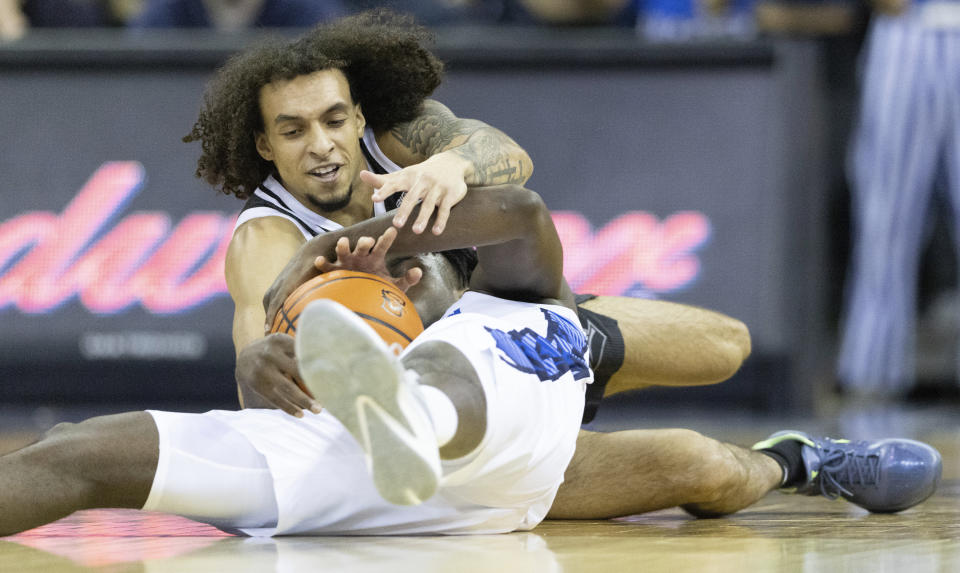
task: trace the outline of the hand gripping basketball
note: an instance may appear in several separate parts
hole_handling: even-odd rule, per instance
[[[273,321],[270,331],[295,335],[300,312],[312,301],[323,298],[335,300],[354,312],[366,321],[391,348],[398,352],[404,348],[423,331],[422,322],[411,301],[402,290],[386,279],[376,275],[355,271],[337,270],[317,276],[297,288],[285,301]]]
[[[409,268],[401,277],[392,277],[386,265],[386,255],[397,235],[396,229],[389,227],[375,240],[370,237],[360,237],[352,251],[348,237],[340,237],[333,246],[333,257],[322,255],[313,257],[306,254],[303,249],[290,261],[264,296],[264,304],[267,321],[264,331],[272,332],[273,318],[279,313],[283,301],[290,296],[297,287],[316,277],[316,272],[325,273],[338,270],[360,271],[376,275],[392,283],[403,292],[418,282],[422,276],[422,269],[416,266]]]

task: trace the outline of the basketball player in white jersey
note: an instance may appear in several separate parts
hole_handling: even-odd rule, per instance
[[[415,265],[422,271],[408,292],[427,328],[398,358],[353,314],[331,301],[309,305],[300,317],[297,341],[299,368],[309,389],[325,401],[324,412],[294,417],[273,408],[191,414],[155,411],[127,413],[58,426],[37,443],[0,459],[0,534],[10,534],[91,507],[130,507],[172,513],[251,534],[355,534],[494,533],[533,528],[546,515],[576,445],[586,385],[592,377],[587,360],[587,343],[562,273],[562,251],[549,213],[536,193],[514,188],[497,188],[471,193],[454,217],[458,231],[438,235],[394,231],[390,214],[318,238],[333,260],[337,239],[396,234],[393,252],[401,266]],[[445,256],[430,252],[477,244],[475,268],[454,268]],[[515,273],[519,265],[531,272]]]

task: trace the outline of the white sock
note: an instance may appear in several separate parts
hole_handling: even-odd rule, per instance
[[[437,388],[426,385],[418,385],[436,434],[438,447],[442,447],[454,437],[458,424],[458,417],[455,406],[446,394]]]

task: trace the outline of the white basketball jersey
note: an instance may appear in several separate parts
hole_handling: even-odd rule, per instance
[[[215,411],[204,414],[179,414],[175,416],[211,418],[242,434],[265,459],[271,475],[278,516],[275,527],[244,530],[253,535],[384,535],[494,533],[531,529],[546,516],[574,451],[584,402],[585,384],[592,380],[586,356],[586,339],[574,312],[564,307],[514,302],[471,291],[452,307],[445,318],[428,327],[404,352],[410,352],[427,341],[439,340],[452,344],[468,358],[478,374],[487,399],[487,431],[480,446],[465,458],[443,462],[443,477],[439,493],[419,506],[403,507],[389,504],[378,495],[366,466],[364,452],[340,422],[325,412],[296,418],[278,410]],[[164,447],[192,448],[190,443]]]

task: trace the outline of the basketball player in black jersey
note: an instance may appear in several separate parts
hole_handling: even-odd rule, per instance
[[[185,139],[201,141],[203,150],[196,173],[224,193],[256,201],[258,187],[272,178],[290,201],[268,216],[253,217],[238,226],[228,252],[225,273],[236,306],[232,336],[238,353],[237,382],[243,407],[280,408],[293,415],[322,408],[290,381],[297,376],[290,337],[264,335],[263,296],[281,269],[312,233],[324,232],[323,225],[347,226],[375,215],[375,202],[406,192],[393,220],[399,228],[409,224],[414,232],[442,233],[451,208],[464,197],[468,185],[524,183],[533,171],[528,155],[503,133],[478,121],[458,118],[442,105],[426,98],[440,82],[441,64],[424,48],[425,32],[402,18],[381,13],[368,13],[319,27],[296,43],[260,47],[234,58],[215,78],[192,133]],[[741,322],[710,311],[669,303],[619,297],[585,298],[578,311],[593,340],[607,343],[592,346],[596,382],[589,387],[586,420],[592,416],[608,382],[610,392],[656,385],[687,385],[719,382],[733,375],[749,352],[749,334]],[[656,430],[609,434],[581,433],[581,442],[550,515],[554,517],[602,517],[631,514],[676,504],[676,498],[661,495],[651,487],[649,470],[667,463],[696,464],[719,444],[695,433],[660,433]],[[400,170],[379,174],[368,156],[374,146]],[[715,466],[690,475],[694,482],[715,472]],[[299,220],[317,215],[323,224],[301,225]],[[408,220],[418,204],[418,216]]]

